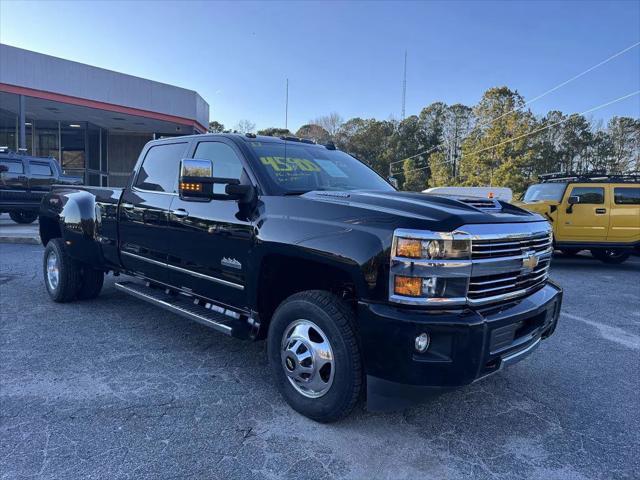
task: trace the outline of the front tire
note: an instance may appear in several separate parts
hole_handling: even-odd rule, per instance
[[[10,218],[15,222],[21,224],[29,224],[34,222],[38,217],[38,212],[22,211],[13,211],[9,213]]]
[[[609,264],[620,264],[627,260],[631,253],[629,250],[615,249],[592,249],[591,253],[594,257],[603,262]]]
[[[61,303],[69,302],[75,299],[77,295],[80,276],[80,268],[77,262],[67,255],[63,239],[56,238],[49,241],[44,252],[43,270],[45,285],[49,294],[53,301]]]
[[[277,309],[271,321],[268,334],[268,358],[277,388],[292,408],[303,415],[322,423],[335,421],[349,414],[361,395],[363,383],[362,362],[354,328],[355,320],[352,310],[336,296],[326,291],[312,290],[295,294],[285,300]]]

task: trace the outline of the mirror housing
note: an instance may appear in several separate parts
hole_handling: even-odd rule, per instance
[[[573,205],[581,203],[580,202],[580,197],[578,196],[570,196],[567,201],[569,205],[566,210],[566,214],[567,212],[569,214],[573,212]]]
[[[213,168],[211,160],[191,159],[182,159],[180,168],[179,189],[180,198],[188,200],[199,200],[204,201],[212,199],[221,200],[236,200],[241,203],[247,203],[253,201],[255,194],[255,188],[251,185],[241,185],[239,180],[234,178],[213,177]],[[214,193],[214,185],[219,184],[225,185],[225,193]]]
[[[228,198],[236,200],[240,203],[251,203],[254,199],[256,194],[255,189],[252,185],[244,185],[237,183],[228,183],[225,188],[225,192]]]

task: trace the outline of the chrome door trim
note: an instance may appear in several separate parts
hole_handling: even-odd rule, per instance
[[[180,267],[165,263],[125,251],[121,251],[122,254],[144,261],[165,267],[203,279],[221,284],[233,288],[244,290],[244,285],[239,284],[215,277],[207,275]]]
[[[129,256],[133,258],[151,263],[157,265],[166,267],[167,265],[166,263],[162,262],[146,257],[139,255],[126,251],[121,251],[121,254]]]
[[[168,268],[200,278],[211,281],[233,288],[244,290],[244,285],[239,284],[215,277],[207,275],[180,267],[169,264],[165,264]]]

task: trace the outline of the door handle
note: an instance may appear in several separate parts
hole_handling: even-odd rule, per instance
[[[170,214],[171,213],[174,216],[180,218],[184,218],[188,216],[190,214],[184,209],[180,208],[180,209],[171,210]]]
[[[606,214],[606,209],[604,208],[596,208],[595,213],[598,214]]]
[[[126,210],[133,210],[135,205],[127,203],[124,203],[120,205]]]

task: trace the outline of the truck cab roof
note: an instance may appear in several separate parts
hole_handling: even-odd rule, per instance
[[[293,136],[283,136],[279,137],[262,135],[258,135],[250,133],[208,133],[206,134],[198,134],[176,137],[169,137],[156,140],[149,143],[154,144],[171,143],[179,139],[182,141],[194,139],[217,138],[225,138],[249,144],[254,143],[278,143],[283,144],[289,142],[293,142],[333,150],[336,146],[331,142],[324,144],[319,144],[312,140]]]

